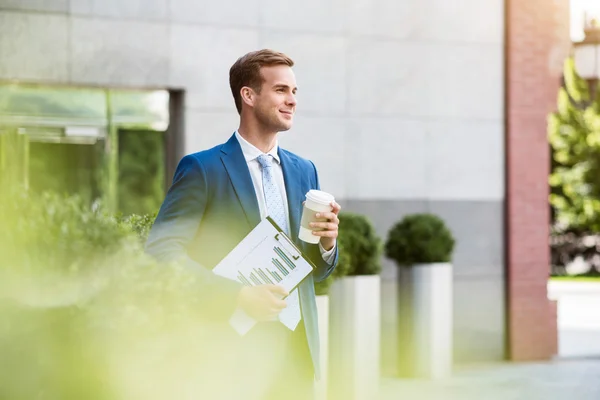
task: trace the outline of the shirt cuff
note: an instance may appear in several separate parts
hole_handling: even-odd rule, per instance
[[[335,257],[335,253],[337,245],[337,240],[336,243],[332,248],[332,249],[328,251],[324,249],[321,243],[318,244],[321,255],[323,259],[327,264],[332,265]]]

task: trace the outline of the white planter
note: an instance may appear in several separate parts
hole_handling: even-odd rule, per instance
[[[453,302],[452,290],[453,280],[452,265],[448,263],[435,263],[437,264],[416,265],[409,268],[400,267],[398,276],[399,280],[398,297],[399,314],[398,319],[399,323],[398,352],[399,361],[398,370],[400,376],[433,379],[445,378],[450,376],[452,371],[452,338]]]
[[[341,278],[332,284],[330,291],[329,380],[329,400],[341,399],[348,400],[370,400],[378,397],[380,366],[380,276],[375,275],[355,276]]]
[[[327,386],[328,364],[329,351],[328,350],[329,324],[329,295],[320,295],[316,297],[318,317],[320,344],[321,379],[315,383],[315,396],[316,400],[327,400]]]

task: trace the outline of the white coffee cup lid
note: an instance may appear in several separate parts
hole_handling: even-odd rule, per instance
[[[326,192],[318,190],[309,190],[309,191],[306,195],[307,200],[310,200],[314,202],[319,204],[328,205],[333,201],[334,201],[334,196]]]

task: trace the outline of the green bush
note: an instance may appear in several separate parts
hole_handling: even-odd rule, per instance
[[[125,216],[118,216],[119,222],[124,228],[124,229],[133,231],[137,236],[142,244],[146,244],[145,243],[156,218],[158,211],[157,211],[152,214],[148,214],[142,215],[133,214]]]
[[[52,399],[78,399],[103,400],[128,397],[142,387],[138,379],[121,372],[151,366],[143,372],[144,376],[165,377],[168,371],[177,371],[176,375],[183,376],[189,365],[202,365],[203,360],[194,354],[173,352],[168,363],[162,346],[189,348],[204,331],[206,324],[198,316],[203,314],[203,309],[212,310],[214,306],[201,299],[202,283],[194,271],[174,264],[159,264],[143,252],[136,233],[146,234],[149,218],[145,216],[121,218],[114,217],[99,205],[90,208],[80,197],[51,194],[36,195],[26,191],[0,192],[0,311],[3,321],[0,326],[0,375],[4,378],[0,390],[0,399],[27,399],[41,397]],[[148,353],[165,361],[159,366],[147,363]],[[165,394],[153,396],[146,394],[144,399],[165,398]],[[174,382],[162,380],[165,387]]]
[[[346,249],[344,243],[338,240],[337,244],[338,248],[338,262],[332,274],[328,276],[325,280],[319,282],[315,282],[315,291],[316,295],[327,295],[329,291],[330,286],[335,280],[340,278],[346,275],[350,267],[351,263],[351,255]]]
[[[68,272],[85,271],[95,268],[96,264],[124,249],[135,251],[137,247],[133,231],[126,224],[121,224],[99,204],[90,207],[80,196],[67,196],[50,193],[44,193],[40,195],[25,191],[12,191],[0,197],[0,220],[2,224],[0,231],[0,252],[3,256],[0,262],[0,269],[8,267],[14,270],[33,272],[37,271],[54,272]]]
[[[422,264],[450,262],[455,244],[455,240],[452,234],[445,224],[443,220],[436,215],[424,213],[425,214],[412,214],[407,216],[393,226],[389,232],[385,247],[385,252],[387,257],[392,259],[400,266],[411,266],[415,264]]]
[[[339,219],[340,219],[338,240],[350,254],[350,264],[346,274],[350,276],[363,275],[375,275],[380,273],[381,267],[382,240],[376,233],[375,228],[367,217],[359,214],[349,213],[340,213]]]
[[[340,213],[339,217],[340,221],[338,238],[337,243],[339,254],[338,263],[335,270],[328,278],[321,282],[315,284],[317,295],[323,295],[327,294],[332,283],[336,280],[345,276],[366,275],[373,275],[378,274],[381,270],[380,256],[382,251],[382,240],[377,236],[374,228],[370,221],[365,216],[352,213]]]

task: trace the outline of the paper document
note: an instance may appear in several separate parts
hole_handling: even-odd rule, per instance
[[[302,254],[289,238],[284,234],[270,218],[265,218],[212,270],[215,274],[241,283],[248,286],[253,286],[263,284],[273,284],[280,285],[290,293],[307,277],[314,267]],[[256,322],[241,310],[236,310],[230,322],[238,332],[243,335],[251,329]]]

